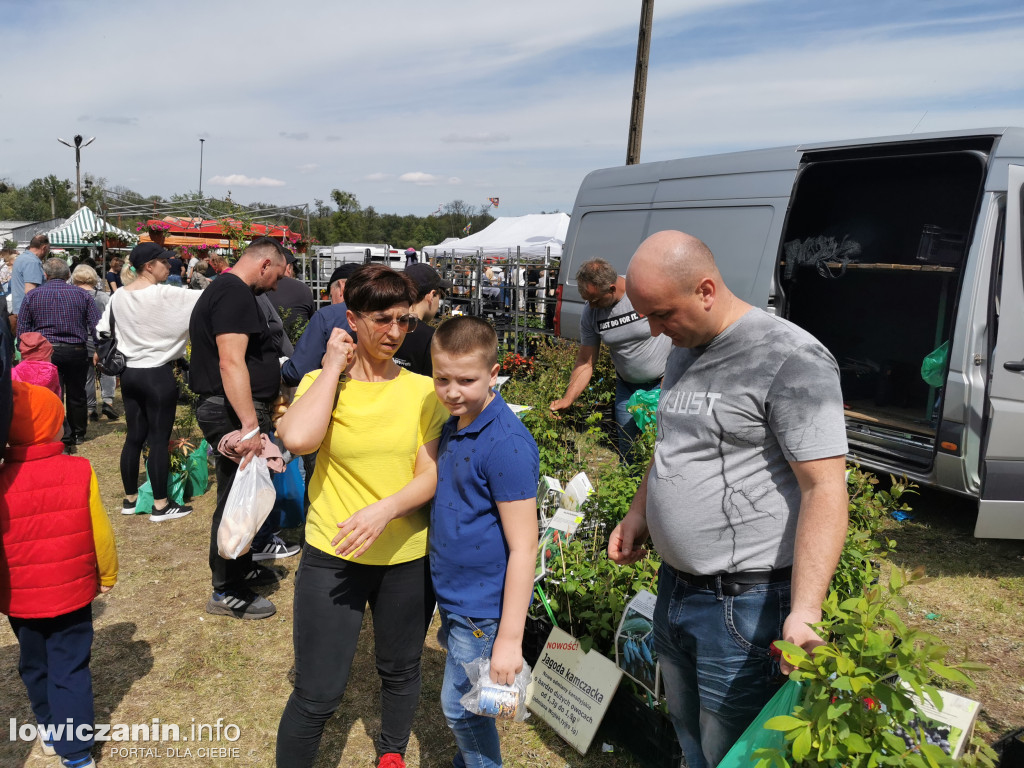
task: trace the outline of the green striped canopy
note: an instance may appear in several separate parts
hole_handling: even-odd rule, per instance
[[[133,235],[106,222],[87,207],[83,206],[79,209],[59,227],[47,233],[51,246],[56,248],[69,247],[81,247],[94,246],[97,244],[83,241],[83,234],[102,230],[125,236],[131,243]]]

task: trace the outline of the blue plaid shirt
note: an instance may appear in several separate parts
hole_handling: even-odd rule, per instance
[[[17,327],[18,335],[28,332],[39,332],[52,344],[86,344],[90,337],[95,338],[95,328],[101,314],[94,299],[82,289],[57,279],[51,279],[26,294],[18,314]]]

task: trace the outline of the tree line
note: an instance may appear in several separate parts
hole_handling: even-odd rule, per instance
[[[442,206],[437,213],[429,216],[404,215],[378,212],[373,205],[362,207],[354,193],[333,189],[329,200],[315,199],[309,210],[309,231],[305,234],[321,244],[344,242],[385,243],[402,248],[410,247],[420,248],[438,243],[449,237],[461,237],[485,228],[495,219],[484,206],[472,206],[461,200],[454,200]],[[68,218],[76,209],[75,183],[51,174],[19,186],[7,180],[0,180],[0,220],[41,221],[59,217]],[[223,200],[202,197],[196,192],[175,194],[165,198],[155,195],[146,197],[124,186],[108,186],[105,179],[86,173],[83,178],[82,203],[99,212],[115,209],[120,205],[154,203],[154,210],[166,203],[186,209],[201,202],[204,211],[218,217],[244,214],[246,208],[274,208],[273,204],[256,202],[240,207],[229,195]],[[278,222],[300,231],[304,228],[305,212],[297,209],[289,212],[294,218]],[[113,220],[112,224],[124,227],[128,222]]]

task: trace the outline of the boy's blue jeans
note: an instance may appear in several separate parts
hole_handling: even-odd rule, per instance
[[[655,640],[669,712],[689,768],[716,766],[784,681],[770,653],[770,643],[782,637],[782,626],[790,608],[790,582],[755,585],[737,597],[724,595],[721,590],[695,588],[680,578],[672,567],[665,564],[660,567],[658,596],[654,616]]]
[[[455,737],[458,750],[452,762],[454,768],[496,768],[502,765],[499,739],[495,719],[470,713],[460,704],[460,698],[470,690],[471,686],[462,664],[484,656],[489,658],[499,625],[499,619],[472,619],[447,612],[439,608],[441,620],[441,645],[447,644],[447,657],[441,696],[442,710]],[[481,637],[474,636],[474,630],[479,630]]]
[[[8,618],[20,645],[19,673],[26,688],[33,712],[39,725],[61,727],[71,720],[74,727],[70,734],[64,728],[61,738],[50,739],[57,754],[63,758],[76,759],[87,757],[94,743],[92,737],[81,741],[74,732],[82,725],[94,726],[94,707],[91,672],[89,666],[93,636],[91,604],[64,615],[43,619]]]

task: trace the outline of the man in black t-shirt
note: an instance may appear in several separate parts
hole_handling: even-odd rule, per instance
[[[267,295],[277,310],[284,324],[286,334],[293,343],[297,341],[297,337],[293,332],[296,326],[305,327],[316,310],[311,289],[304,283],[294,277],[294,265],[297,258],[289,252],[286,258],[287,266],[285,276],[280,279],[275,289],[268,291]]]
[[[223,436],[235,430],[253,436],[239,442],[236,449],[245,464],[261,450],[260,432],[271,431],[270,407],[280,390],[280,372],[277,349],[271,329],[257,303],[256,296],[274,288],[285,271],[287,251],[269,237],[255,238],[230,271],[223,273],[203,292],[189,320],[192,351],[190,363],[190,388],[200,396],[196,416],[205,439],[215,449]],[[212,573],[213,594],[207,604],[206,612],[256,620],[273,615],[276,609],[270,601],[252,591],[251,587],[276,582],[273,570],[253,565],[251,552],[231,561],[220,556],[217,546],[217,533],[234,476],[240,465],[216,453],[217,505],[212,519],[209,560]]]
[[[432,360],[430,352],[430,345],[435,329],[428,324],[437,315],[444,290],[451,290],[451,281],[443,280],[433,267],[423,263],[413,263],[406,266],[405,272],[417,286],[417,301],[411,308],[410,312],[418,317],[420,321],[412,331],[408,333],[393,358],[396,364],[413,372],[427,376],[432,376]]]

